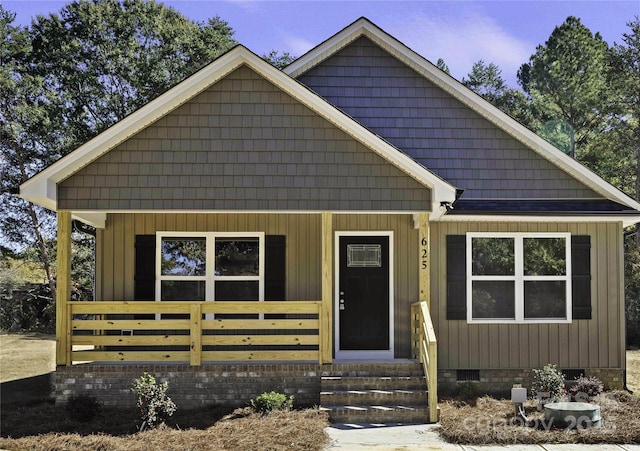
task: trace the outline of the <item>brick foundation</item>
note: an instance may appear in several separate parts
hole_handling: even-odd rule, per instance
[[[514,384],[520,384],[524,387],[530,390],[533,376],[533,371],[529,369],[479,369],[480,381],[472,381],[477,385],[478,393],[505,396],[510,396],[510,390]],[[600,379],[604,384],[606,389],[622,389],[624,384],[623,375],[623,369],[618,368],[612,369],[593,369],[585,368],[585,376],[594,376]],[[463,381],[457,381],[457,373],[455,369],[450,370],[438,370],[438,386],[439,394],[452,395],[458,394],[459,386]]]
[[[57,403],[64,403],[71,396],[83,393],[93,395],[105,405],[126,407],[135,405],[135,399],[130,389],[133,380],[147,372],[155,376],[159,382],[169,381],[168,395],[181,407],[196,407],[210,404],[236,407],[248,405],[249,400],[266,391],[275,391],[294,395],[295,406],[310,406],[319,404],[320,384],[320,365],[306,364],[235,364],[193,367],[186,365],[79,365],[58,367],[55,374],[54,396]]]
[[[321,379],[323,375],[395,374],[404,371],[407,365],[417,367],[420,372],[421,367],[407,360],[401,360],[394,363],[338,363],[325,365],[292,363],[272,364],[218,364],[195,367],[178,364],[97,364],[58,366],[54,376],[54,396],[57,403],[64,403],[71,396],[83,393],[93,395],[105,405],[127,407],[135,405],[135,399],[130,389],[133,380],[147,372],[155,376],[157,381],[169,381],[168,395],[181,407],[196,407],[206,405],[237,407],[248,405],[249,400],[264,392],[273,391],[294,395],[294,406],[299,407],[309,407],[320,404]]]
[[[277,391],[294,396],[296,406],[302,407],[320,405],[321,377],[328,374],[352,373],[357,374],[365,368],[362,364],[257,364],[220,364],[199,366],[159,364],[155,365],[133,364],[96,364],[65,366],[58,367],[54,376],[54,395],[56,402],[65,403],[71,395],[89,394],[99,399],[104,405],[128,407],[135,405],[135,399],[130,390],[132,381],[145,372],[151,373],[160,381],[169,381],[168,394],[179,406],[196,407],[206,405],[219,405],[233,407],[246,406],[251,399],[266,391]],[[483,393],[508,396],[514,383],[530,389],[533,372],[529,369],[479,369],[480,380],[476,382],[479,394]],[[607,388],[623,389],[623,369],[585,369],[586,376],[595,376],[602,380]],[[456,370],[438,370],[438,395],[455,395],[459,391]],[[367,364],[366,371],[394,371],[394,364]]]

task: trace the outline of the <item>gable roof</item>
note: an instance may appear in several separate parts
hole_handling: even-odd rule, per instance
[[[106,130],[25,182],[20,186],[20,197],[55,211],[57,207],[57,184],[64,180],[137,133],[186,102],[242,65],[246,65],[279,88],[394,165],[432,190],[432,216],[441,215],[440,202],[454,202],[457,189],[421,165],[326,101],[298,82],[272,66],[241,45],[235,47],[179,84]],[[98,227],[104,226],[105,215],[100,213],[74,212],[74,216]]]
[[[551,163],[605,198],[625,206],[637,213],[640,208],[640,203],[623,193],[572,158],[568,156],[447,74],[437,68],[437,67],[365,18],[359,19],[296,60],[283,70],[292,77],[298,78],[354,42],[362,37],[365,37],[407,66],[493,124],[501,129]],[[640,217],[633,219],[629,216],[624,223],[629,224],[640,221]]]

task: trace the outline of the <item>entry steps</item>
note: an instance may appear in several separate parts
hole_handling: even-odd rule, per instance
[[[429,423],[428,399],[423,369],[421,364],[411,362],[403,363],[373,363],[339,364],[333,363],[331,371],[323,372],[321,378],[320,409],[328,412],[332,423]]]

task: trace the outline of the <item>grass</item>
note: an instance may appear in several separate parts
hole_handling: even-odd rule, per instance
[[[0,383],[34,376],[48,373],[55,370],[55,336],[31,333],[29,334],[0,334]]]
[[[633,350],[627,350],[626,354],[627,356],[627,385],[636,395],[640,396],[640,349]]]

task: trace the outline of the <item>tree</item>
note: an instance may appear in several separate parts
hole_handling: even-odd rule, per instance
[[[28,29],[12,26],[14,15],[0,8],[0,24],[2,34],[0,88],[3,101],[0,107],[0,167],[2,194],[0,198],[0,207],[5,214],[0,217],[0,232],[18,251],[36,244],[42,264],[48,275],[50,288],[55,294],[53,263],[45,239],[53,237],[55,228],[53,215],[12,195],[20,184],[34,174],[123,118],[193,73],[234,45],[233,30],[218,16],[201,23],[191,21],[172,9],[152,0],[76,0],[62,8],[58,14],[37,17]]]
[[[192,22],[173,9],[151,0],[79,0],[68,4],[58,15],[38,16],[31,29],[33,72],[42,77],[46,91],[57,92],[61,99],[61,105],[54,105],[56,114],[63,115],[68,141],[61,153],[65,154],[131,113],[205,65],[235,44],[232,38],[233,32],[226,22],[217,17],[208,20],[207,24]]]
[[[571,156],[580,157],[575,150],[580,150],[591,138],[607,128],[615,102],[609,102],[609,90],[606,80],[607,63],[609,50],[599,33],[593,34],[588,28],[581,24],[580,19],[570,16],[563,24],[555,28],[546,43],[538,46],[528,63],[522,65],[518,72],[519,83],[531,99],[537,115],[536,130],[555,144],[559,144],[556,134],[565,135],[564,140],[568,140],[567,150]]]
[[[291,55],[286,51],[281,53],[276,50],[272,50],[267,54],[263,54],[262,59],[268,62],[275,67],[281,70],[285,67],[292,63],[297,57]]]
[[[615,44],[612,50],[608,81],[614,88],[618,95],[619,101],[622,107],[621,117],[619,122],[621,139],[618,140],[620,147],[626,149],[624,156],[629,164],[623,166],[627,173],[627,179],[624,184],[628,187],[632,187],[630,195],[640,200],[640,20],[637,15],[634,20],[627,24],[630,29],[630,33],[623,33],[623,39],[624,45]],[[636,240],[637,247],[640,248],[640,229],[637,229]]]
[[[0,235],[15,247],[20,248],[34,246],[38,253],[51,293],[55,292],[55,280],[50,257],[45,241],[52,222],[52,215],[43,209],[14,196],[19,185],[40,169],[49,164],[59,156],[56,150],[60,142],[60,133],[56,131],[60,124],[50,117],[47,111],[42,105],[43,101],[53,103],[57,100],[52,93],[46,93],[43,89],[41,78],[30,74],[28,69],[31,46],[27,30],[12,25],[16,15],[3,9],[0,4],[0,31],[1,35],[0,52],[0,96],[3,100],[0,104],[0,205],[4,214],[0,216]]]
[[[501,110],[520,122],[525,125],[529,125],[532,121],[531,112],[527,99],[522,92],[516,89],[509,88],[502,76],[502,72],[500,68],[492,62],[487,66],[483,60],[478,60],[472,67],[472,69],[467,78],[463,78],[462,83],[467,87]]]
[[[437,61],[436,66],[441,70],[447,74],[450,75],[450,70],[448,66],[442,58],[439,58]]]
[[[602,137],[607,146],[593,149],[592,154],[600,156],[598,160],[608,179],[613,179],[618,187],[636,199],[640,199],[640,20],[637,15],[632,21],[628,22],[629,32],[623,34],[623,45],[615,44],[612,50],[608,81],[613,88],[622,108],[617,126]],[[636,225],[635,230],[627,232],[625,243],[625,284],[627,335],[628,344],[640,345],[640,225]]]

